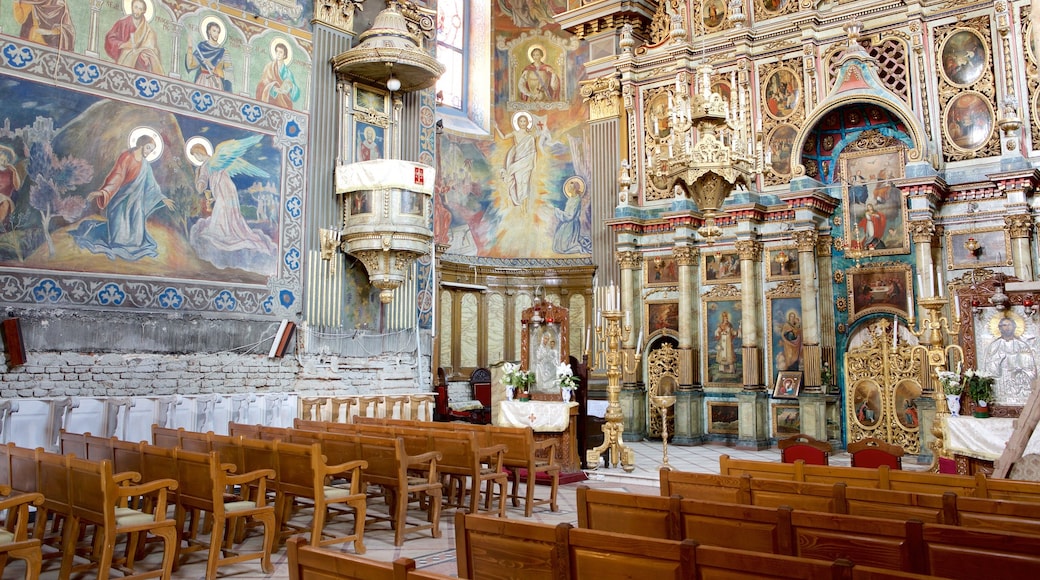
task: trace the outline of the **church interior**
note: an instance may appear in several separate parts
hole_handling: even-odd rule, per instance
[[[11,0],[0,7],[0,301],[3,307],[0,437],[5,444],[59,451],[65,431],[151,441],[154,426],[227,435],[229,423],[289,428],[299,419],[349,422],[355,416],[528,427],[559,435],[560,478],[598,469],[630,472],[648,440],[676,457],[701,447],[764,452],[777,462],[782,441],[801,436],[839,453],[864,440],[897,450],[905,466],[957,476],[1040,481],[1040,438],[1031,439],[1040,411],[1033,387],[1040,365],[1040,252],[1034,211],[1040,208],[1040,0],[318,0]]]

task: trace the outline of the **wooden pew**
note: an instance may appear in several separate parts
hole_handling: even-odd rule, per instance
[[[295,537],[288,540],[287,547],[290,580],[445,580],[453,577],[434,573],[415,570],[415,561],[408,558],[400,558],[391,563],[376,561],[340,552],[335,552],[307,545],[303,537]]]
[[[927,564],[927,573],[942,577],[960,579],[997,578],[1035,578],[1040,576],[1040,536],[981,530],[934,524],[924,525],[923,535],[924,547]]]
[[[568,567],[560,548],[571,528],[570,524],[562,523],[554,526],[472,515],[456,512],[455,521],[456,554],[459,578],[512,578],[527,580],[560,580],[567,577]]]
[[[679,519],[680,509],[679,504],[681,500],[678,496],[669,497],[622,493],[611,491],[593,489],[585,485],[579,485],[576,491],[576,503],[578,528],[593,529],[653,538],[678,540],[682,538]]]
[[[591,530],[570,528],[566,537],[567,559],[570,578],[616,578],[622,569],[625,577],[663,580],[667,579],[682,580],[690,569],[690,563],[696,560],[694,553],[697,544],[691,541],[681,542]]]

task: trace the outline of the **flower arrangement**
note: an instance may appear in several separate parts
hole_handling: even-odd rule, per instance
[[[502,383],[508,387],[512,387],[517,393],[527,392],[531,384],[535,383],[535,373],[521,370],[520,365],[518,364],[506,362],[503,366],[503,370]]]
[[[943,370],[937,373],[945,395],[960,395],[963,390],[962,378],[960,374],[956,372]]]
[[[993,399],[993,386],[996,378],[968,368],[964,373],[964,388],[976,403],[990,403]]]
[[[574,376],[571,368],[569,362],[561,362],[557,364],[556,375],[557,382],[561,390],[565,390],[574,391],[578,386],[578,378]]]
[[[833,378],[833,374],[828,361],[823,361],[821,366],[820,375],[820,383],[825,392],[829,390],[832,385]]]

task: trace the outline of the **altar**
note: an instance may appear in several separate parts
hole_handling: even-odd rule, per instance
[[[498,407],[494,420],[494,425],[512,427],[531,427],[537,440],[541,441],[551,437],[558,437],[560,442],[556,450],[556,458],[564,473],[580,472],[580,459],[577,441],[577,427],[578,403],[557,401],[530,401],[504,400],[497,403]]]
[[[970,416],[949,416],[946,421],[945,445],[956,461],[958,474],[973,475],[977,472],[992,473],[992,463],[1000,457],[1014,430],[1015,419],[994,417],[986,418],[977,418]],[[1040,454],[1040,429],[1034,430],[1022,455]]]

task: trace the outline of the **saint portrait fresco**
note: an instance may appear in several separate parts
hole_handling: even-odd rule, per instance
[[[765,109],[770,116],[777,119],[783,119],[792,115],[799,104],[801,88],[800,81],[792,70],[788,68],[780,68],[771,73],[766,80],[764,93]]]
[[[792,125],[784,124],[775,128],[772,132],[769,138],[770,158],[770,165],[773,171],[778,174],[786,175],[791,173],[791,159],[793,146],[796,135],[796,129]]]
[[[722,24],[725,19],[726,13],[726,3],[722,0],[704,0],[702,7],[702,21],[705,27],[711,29],[717,28]]]
[[[957,86],[966,86],[978,81],[983,74],[985,65],[987,61],[987,50],[982,38],[974,31],[966,29],[961,29],[949,36],[943,43],[940,51],[941,69],[947,81]]]
[[[966,150],[978,149],[988,141],[993,130],[993,112],[991,104],[983,95],[974,91],[967,91],[960,94],[949,102],[945,114],[945,130],[948,138],[956,147]]]

